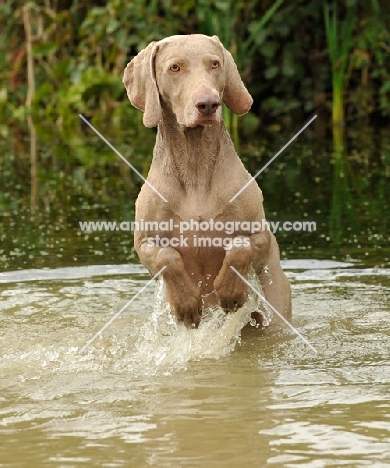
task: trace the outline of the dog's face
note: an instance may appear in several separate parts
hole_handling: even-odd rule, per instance
[[[251,106],[253,101],[241,80],[237,68],[231,55],[223,46],[216,35],[211,37],[199,34],[172,36],[157,42],[152,42],[133,59],[126,67],[123,80],[130,100],[134,106],[144,111],[144,124],[148,127],[156,126],[162,118],[162,111],[161,102],[173,112],[179,125],[186,127],[194,127],[200,125],[211,125],[219,123],[222,119],[221,105],[223,101],[232,112],[239,115],[247,113]]]
[[[155,61],[155,69],[157,86],[161,97],[165,104],[170,107],[180,125],[187,127],[194,127],[198,125],[210,125],[221,122],[222,116],[221,107],[225,82],[225,71],[223,49],[217,42],[206,36],[176,36],[160,41]]]

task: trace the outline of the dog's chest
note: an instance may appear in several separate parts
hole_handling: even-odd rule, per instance
[[[236,203],[229,203],[228,197],[222,197],[221,194],[212,194],[210,197],[204,194],[191,197],[185,197],[181,198],[179,203],[174,208],[172,214],[183,221],[194,220],[199,222],[203,221],[216,220],[221,219],[225,221],[250,221],[259,219],[259,215],[262,210],[256,209],[256,204],[247,203],[243,206]]]
[[[193,196],[188,196],[181,198],[179,202],[174,209],[174,214],[183,221],[194,220],[199,222],[217,218],[226,211],[226,204],[221,202],[214,196],[208,196],[204,193],[202,194],[197,194]]]

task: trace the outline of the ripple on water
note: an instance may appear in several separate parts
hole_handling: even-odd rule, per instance
[[[1,357],[2,367],[17,376],[19,381],[39,379],[47,373],[104,371],[127,372],[134,376],[164,374],[186,367],[189,361],[208,358],[218,359],[231,353],[241,338],[241,329],[249,322],[251,312],[260,308],[260,300],[252,291],[246,305],[234,314],[227,314],[217,305],[204,310],[201,323],[198,329],[190,329],[177,322],[171,314],[165,298],[165,287],[162,279],[156,282],[153,311],[147,315],[142,309],[129,315],[123,314],[110,325],[110,332],[106,331],[91,344],[83,354],[80,350],[90,338],[92,331],[96,333],[104,322],[101,314],[106,316],[107,306],[114,311],[120,309],[120,301],[116,296],[126,288],[136,290],[144,281],[113,280],[109,279],[95,283],[90,280],[81,281],[73,278],[68,280],[71,284],[62,283],[53,290],[48,286],[25,286],[22,282],[14,289],[2,292],[6,300],[2,305],[9,315],[7,344]],[[261,287],[252,270],[249,281],[261,292]],[[20,341],[19,326],[29,327],[24,339]],[[270,312],[263,309],[265,319],[270,320]],[[70,297],[77,297],[77,303],[71,301]],[[149,304],[153,302],[149,294]]]
[[[150,464],[163,467],[176,466],[179,458],[190,467],[195,460],[201,460],[196,466],[212,466],[217,452],[222,466],[252,466],[385,466],[390,457],[389,396],[390,371],[389,358],[390,349],[389,278],[384,271],[371,275],[350,265],[325,265],[314,261],[310,264],[301,263],[288,271],[293,284],[294,310],[293,324],[319,352],[315,354],[288,328],[282,325],[260,333],[252,327],[241,330],[255,304],[229,316],[217,308],[207,311],[198,330],[186,329],[171,317],[164,299],[163,283],[157,283],[155,294],[148,289],[81,354],[82,347],[147,281],[142,271],[130,276],[118,269],[111,275],[94,268],[83,277],[77,272],[68,271],[66,278],[56,279],[58,272],[48,272],[46,278],[38,279],[30,272],[25,282],[16,274],[0,287],[1,338],[0,343],[0,394],[0,428],[12,447],[2,449],[16,456],[17,448],[37,439],[36,450],[23,455],[23,461],[49,456],[54,463],[101,467],[115,451],[118,466],[135,466],[140,456],[151,453]],[[92,447],[101,447],[102,451],[93,450],[89,463],[81,456]],[[121,442],[132,444],[131,452]],[[129,453],[135,454],[130,464]]]

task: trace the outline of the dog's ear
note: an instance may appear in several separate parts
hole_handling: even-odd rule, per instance
[[[135,57],[128,64],[124,72],[123,80],[130,102],[137,108],[144,112],[143,121],[144,125],[149,128],[157,126],[161,118],[161,108],[155,73],[155,59],[158,48],[158,42],[152,42]]]
[[[224,56],[225,78],[225,86],[223,94],[223,100],[229,110],[235,114],[240,115],[246,114],[252,106],[253,100],[251,96],[242,81],[231,53],[227,51],[217,36],[212,36],[212,39],[222,47]]]

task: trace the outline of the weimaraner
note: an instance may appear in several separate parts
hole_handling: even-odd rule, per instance
[[[234,311],[243,306],[248,296],[248,286],[231,267],[232,266],[246,279],[251,263],[259,277],[266,299],[287,319],[291,319],[291,298],[290,285],[281,267],[278,244],[269,229],[261,229],[254,232],[247,227],[249,223],[261,223],[265,218],[262,193],[256,182],[252,182],[233,202],[229,201],[251,178],[238,156],[222,119],[222,100],[233,114],[241,115],[248,112],[253,101],[241,79],[232,56],[223,46],[217,36],[210,37],[199,34],[171,36],[148,45],[126,67],[123,79],[129,99],[134,106],[144,112],[143,122],[146,127],[158,127],[152,162],[147,179],[150,185],[144,184],[136,202],[136,221],[140,223],[134,239],[136,250],[143,265],[154,275],[166,266],[162,273],[172,314],[189,326],[197,327],[200,322],[205,297],[213,297],[226,312]],[[200,230],[197,224],[203,221],[235,226],[234,233],[214,229],[207,232]],[[253,316],[261,322],[261,315],[255,311]],[[167,201],[163,200],[151,187],[152,185]],[[231,244],[221,243],[221,236]],[[204,243],[200,244],[198,239],[207,237]],[[165,244],[158,241],[165,237]],[[169,220],[171,229],[167,230]]]

